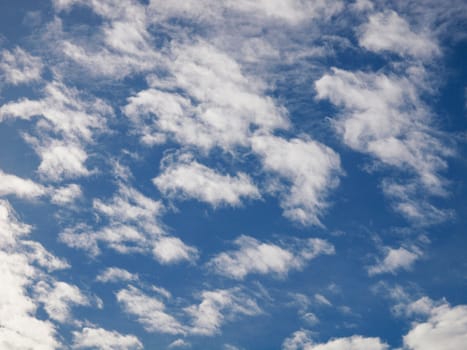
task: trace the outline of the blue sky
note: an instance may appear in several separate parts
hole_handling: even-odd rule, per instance
[[[467,342],[466,176],[467,42],[465,1],[275,0],[266,1],[160,0],[76,0],[4,1],[0,4],[0,143],[0,349],[127,349],[462,350]]]

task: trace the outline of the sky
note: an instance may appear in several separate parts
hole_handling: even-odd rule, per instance
[[[109,350],[172,349],[235,350],[464,350],[467,343],[467,85],[467,2],[426,0],[169,0],[3,0],[0,9],[0,349],[16,350],[89,349]]]

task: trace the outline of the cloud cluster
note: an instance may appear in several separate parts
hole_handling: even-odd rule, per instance
[[[107,201],[96,198],[93,202],[93,207],[96,213],[103,216],[107,222],[100,229],[96,230],[87,225],[82,224],[67,228],[60,234],[60,240],[69,246],[83,250],[93,256],[98,256],[101,252],[100,244],[104,244],[107,247],[122,254],[137,253],[151,254],[162,264],[176,263],[184,260],[193,261],[197,259],[198,252],[196,248],[186,245],[177,237],[168,236],[164,225],[160,222],[159,218],[164,208],[161,202],[151,199],[125,183],[119,183],[117,193]]]
[[[62,322],[70,320],[71,316],[71,306],[76,305],[87,305],[87,300],[77,287],[64,282],[58,281],[49,274],[55,270],[65,269],[69,267],[67,263],[51,254],[39,243],[25,239],[32,227],[18,221],[12,208],[7,201],[0,200],[0,269],[2,277],[2,287],[0,291],[0,347],[14,349],[33,348],[43,350],[52,350],[61,347],[61,342],[57,334],[57,327],[51,320]],[[42,303],[50,319],[36,316],[38,309]]]
[[[161,294],[159,288],[155,288],[156,295],[150,295],[133,286],[129,286],[119,291],[115,296],[125,312],[135,317],[140,324],[149,332],[155,332],[176,335],[195,335],[212,336],[220,332],[221,326],[228,321],[232,321],[239,316],[254,316],[263,312],[254,299],[246,294],[239,288],[201,291],[200,296],[201,302],[181,309],[186,316],[177,318],[171,314],[162,297],[166,298],[170,302],[172,296],[165,291]],[[186,344],[178,342],[173,347]]]

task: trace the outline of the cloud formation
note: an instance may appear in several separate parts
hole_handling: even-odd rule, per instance
[[[321,239],[312,238],[295,242],[289,248],[286,244],[279,245],[261,242],[252,237],[248,236],[242,235],[233,242],[239,249],[221,253],[212,258],[208,264],[209,267],[219,274],[230,278],[242,280],[249,274],[272,274],[281,277],[285,277],[290,270],[298,270],[303,269],[306,263],[320,255],[329,255],[335,253],[333,245],[326,241]]]

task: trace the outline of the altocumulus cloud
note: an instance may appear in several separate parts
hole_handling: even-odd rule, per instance
[[[467,6],[464,0],[439,1],[333,0],[224,0],[52,0],[19,5],[12,0],[0,3],[0,276],[0,348],[21,350],[92,349],[111,350],[184,349],[385,350],[462,350],[467,342],[467,317],[464,278],[465,217],[461,214],[465,200],[465,80],[464,54]]]

